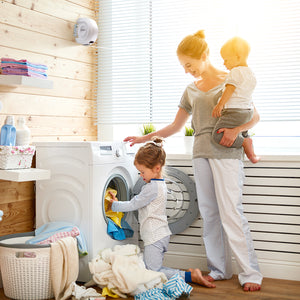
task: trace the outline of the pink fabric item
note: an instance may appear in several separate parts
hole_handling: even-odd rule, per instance
[[[81,234],[80,233],[79,228],[75,227],[70,231],[68,232],[62,231],[64,232],[58,232],[51,236],[45,240],[38,243],[39,244],[48,244],[53,243],[63,238],[68,237],[75,237]]]

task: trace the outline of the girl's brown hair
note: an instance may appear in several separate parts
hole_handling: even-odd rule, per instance
[[[209,51],[208,46],[205,40],[205,37],[204,30],[200,30],[195,33],[196,34],[186,36],[180,43],[178,46],[177,51],[177,56],[179,55],[183,55],[188,56],[195,59],[200,59],[203,53],[209,54]]]
[[[135,156],[134,164],[136,165],[137,164],[145,166],[147,168],[152,169],[159,164],[162,168],[165,164],[166,156],[166,154],[163,148],[163,139],[159,137],[153,137],[151,142],[146,143],[144,146],[140,147],[138,151]]]

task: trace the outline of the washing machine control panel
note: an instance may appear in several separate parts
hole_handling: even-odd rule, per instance
[[[123,156],[124,152],[123,148],[116,144],[114,145],[101,145],[99,146],[100,150],[100,155],[103,156],[110,156],[119,158]]]
[[[112,155],[112,145],[100,145],[100,155]]]

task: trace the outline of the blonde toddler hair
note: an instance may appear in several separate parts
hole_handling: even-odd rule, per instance
[[[238,56],[242,59],[246,61],[250,52],[250,46],[247,41],[239,37],[234,37],[230,39],[222,46],[222,47],[220,51],[222,57],[227,56],[225,55],[229,53],[229,54]]]

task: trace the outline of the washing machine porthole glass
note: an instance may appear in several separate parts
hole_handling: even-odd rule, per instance
[[[167,204],[166,209],[167,217],[170,229],[173,234],[177,234],[182,232],[191,225],[198,216],[199,212],[197,202],[196,189],[194,181],[186,174],[178,169],[171,167],[165,166],[165,174],[164,178],[167,186]],[[134,196],[140,193],[141,189],[145,182],[140,178],[137,182],[133,189]]]
[[[101,201],[102,201],[102,206],[103,216],[107,224],[108,222],[107,218],[105,211],[105,195],[108,188],[109,188],[113,189],[117,191],[117,196],[118,201],[126,201],[130,200],[129,195],[130,195],[130,191],[129,190],[128,185],[124,177],[118,174],[113,174],[108,178],[104,187],[103,193]],[[126,218],[126,213],[125,213],[123,218]]]

